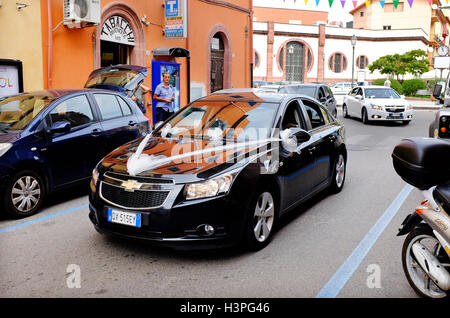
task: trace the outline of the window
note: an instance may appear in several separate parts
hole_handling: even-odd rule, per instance
[[[385,26],[383,26],[383,30],[391,30],[391,26],[389,25]]]
[[[122,109],[118,101],[115,96],[116,95],[104,94],[94,94],[95,98],[96,101],[99,107],[101,115],[103,120],[107,120],[123,116]]]
[[[347,66],[347,60],[345,56],[343,54],[339,53],[335,53],[330,57],[329,62],[329,69],[336,73],[340,73],[346,70]]]
[[[356,59],[356,66],[361,69],[363,69],[367,68],[368,64],[368,58],[366,56],[362,55],[360,56]]]
[[[299,41],[293,41],[289,42],[282,46],[279,52],[277,59],[278,64],[281,71],[286,72],[286,80],[291,81],[303,81],[304,73],[308,72],[311,68],[313,63],[313,55],[311,49],[306,45]]]
[[[122,97],[117,96],[116,97],[119,101],[120,106],[123,114],[123,116],[128,116],[132,114],[132,112],[129,105],[121,98]]]
[[[322,110],[320,106],[314,103],[307,100],[303,100],[303,103],[305,107],[313,129],[323,126],[326,124]]]
[[[259,66],[260,60],[259,55],[255,50],[254,63],[254,68],[257,68]]]
[[[304,126],[302,122],[297,101],[293,101],[287,106],[283,119],[282,123],[282,127],[281,129],[283,130],[291,128],[304,128]]]
[[[325,94],[323,87],[319,87],[318,92],[318,99],[320,102],[321,98],[325,98],[326,97]]]
[[[85,95],[80,95],[66,100],[61,103],[57,106],[50,112],[50,116],[52,123],[60,121],[66,121],[70,122],[72,128],[77,127],[88,124],[94,121],[94,118],[91,107],[87,98]]]
[[[360,13],[360,17],[364,17],[364,11],[361,11]]]

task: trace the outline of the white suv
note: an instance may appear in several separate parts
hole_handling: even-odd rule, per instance
[[[405,124],[407,124],[413,119],[413,112],[411,104],[405,100],[404,96],[399,95],[394,89],[388,87],[366,86],[357,86],[349,94],[344,97],[343,104],[343,113],[346,118],[352,116],[361,118],[364,124],[366,124],[372,121],[387,120],[401,121]]]

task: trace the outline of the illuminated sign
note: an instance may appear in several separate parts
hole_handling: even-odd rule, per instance
[[[178,38],[187,38],[187,17],[186,13],[187,11],[186,0],[165,0],[165,39]]]

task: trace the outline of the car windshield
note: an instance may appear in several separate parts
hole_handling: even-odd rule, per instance
[[[56,98],[52,96],[42,95],[22,94],[3,98],[5,99],[0,100],[0,129],[5,130],[23,130],[47,105]]]
[[[92,87],[96,85],[112,85],[124,87],[139,75],[140,73],[136,71],[130,70],[109,69],[101,72],[97,72],[91,75],[86,84],[85,87],[88,88]]]
[[[278,109],[279,104],[275,103],[228,101],[198,101],[181,110],[178,114],[164,125],[158,128],[152,135],[168,138],[174,138],[181,139],[185,137],[195,139],[209,140],[216,139],[220,139],[232,141],[254,141],[261,139],[269,138],[274,119]]]
[[[366,97],[371,99],[386,98],[399,99],[400,97],[396,91],[392,89],[388,88],[384,89],[385,88],[377,89],[366,89],[365,92]]]
[[[288,86],[286,87],[285,88],[287,93],[294,94],[299,94],[309,96],[314,98],[315,96],[315,92],[316,88],[312,86]]]

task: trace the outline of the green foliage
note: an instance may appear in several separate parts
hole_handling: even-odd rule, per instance
[[[398,92],[396,93],[403,94],[403,88],[401,83],[395,79],[390,79],[391,83],[391,88],[392,88]],[[386,79],[385,78],[381,78],[372,82],[372,85],[381,86],[383,86]]]
[[[407,95],[412,95],[416,93],[418,89],[424,89],[426,88],[426,84],[423,80],[417,79],[409,79],[411,80],[406,80],[402,83],[403,93]]]
[[[398,81],[400,75],[404,75],[408,73],[416,77],[428,71],[429,63],[427,57],[427,53],[423,50],[413,50],[407,52],[403,54],[386,55],[376,60],[368,66],[371,73],[377,70],[382,74],[390,75],[388,76],[392,77],[396,76]]]

